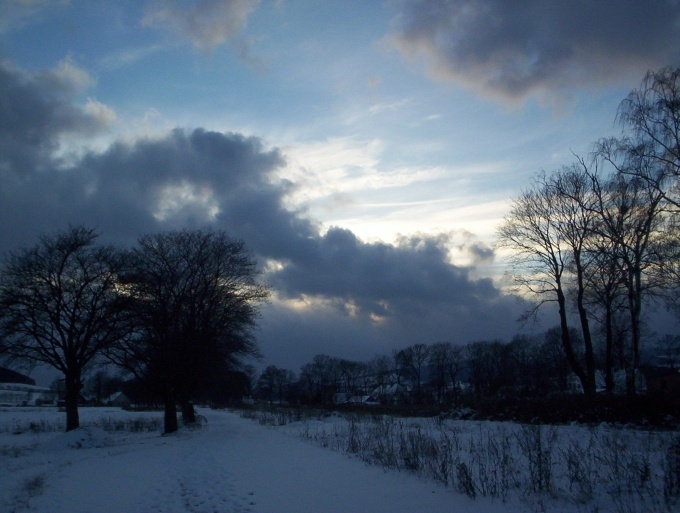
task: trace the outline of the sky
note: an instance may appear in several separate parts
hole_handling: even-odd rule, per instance
[[[212,227],[246,241],[274,292],[261,315],[257,337],[266,363],[296,370],[320,353],[363,361],[415,343],[509,339],[519,331],[539,329],[516,322],[528,305],[506,291],[503,260],[494,247],[496,229],[513,200],[538,172],[558,169],[587,154],[597,139],[621,133],[615,119],[618,105],[649,70],[680,64],[680,3],[676,0],[577,0],[569,2],[482,0],[151,0],[85,1],[0,0],[0,252],[34,244],[38,237],[79,223],[99,230],[102,241],[131,246],[140,235],[163,230]],[[548,315],[541,329],[557,323]]]

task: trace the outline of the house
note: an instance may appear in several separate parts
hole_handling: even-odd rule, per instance
[[[23,384],[30,385],[36,385],[35,381],[31,378],[13,370],[4,367],[0,367],[0,384],[5,383]]]
[[[56,395],[48,388],[36,386],[34,380],[13,370],[5,368],[0,368],[0,406],[37,406],[47,404],[55,404],[56,399]]]
[[[130,407],[132,403],[130,399],[122,392],[116,392],[104,401],[104,404],[108,406],[121,407],[119,408],[125,409]]]
[[[381,404],[370,395],[359,395],[344,393],[335,393],[333,397],[333,404],[339,405],[340,404],[352,404],[373,405],[377,405]]]
[[[659,395],[676,397],[680,396],[680,373],[673,368],[662,366],[644,366],[639,369],[644,376],[646,381],[646,388],[647,394],[654,395]]]
[[[647,379],[648,380],[649,373],[644,369],[648,368],[642,366],[635,370],[634,379],[634,384],[636,393],[644,393],[648,387]],[[613,372],[615,394],[625,394],[627,391],[627,375],[626,370],[622,369]]]
[[[378,398],[381,403],[394,405],[403,404],[407,404],[408,402],[409,391],[405,386],[394,383],[392,384],[379,386],[371,392],[371,397]]]
[[[334,405],[343,404],[345,404],[349,402],[350,395],[349,393],[341,392],[335,392],[332,399]]]
[[[350,397],[348,402],[352,404],[361,404],[367,406],[373,406],[380,405],[380,402],[373,397],[369,395],[355,395]]]
[[[571,372],[567,377],[567,392],[574,394],[583,394],[583,387],[581,382],[577,375]],[[604,392],[606,388],[605,376],[602,372],[595,370],[595,386],[597,392]],[[625,372],[619,376],[623,380],[621,383],[625,388]],[[639,378],[636,386],[640,387]]]

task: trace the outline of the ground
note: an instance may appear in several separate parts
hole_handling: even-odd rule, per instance
[[[242,418],[235,413],[205,410],[200,412],[207,419],[207,426],[199,430],[184,430],[172,436],[160,436],[158,432],[138,433],[102,431],[96,428],[88,428],[77,433],[16,433],[5,432],[0,435],[0,468],[4,474],[0,482],[0,511],[60,513],[128,513],[327,512],[476,512],[509,511],[498,502],[469,499],[444,486],[404,473],[388,471],[313,445],[298,438]],[[23,431],[17,420],[15,432]]]

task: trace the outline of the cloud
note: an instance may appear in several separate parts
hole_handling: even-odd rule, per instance
[[[441,234],[437,236],[415,235],[401,237],[397,244],[375,243],[364,243],[349,230],[333,227],[324,235],[308,242],[305,253],[299,258],[289,261],[271,280],[284,297],[319,297],[337,302],[338,309],[356,316],[387,321],[401,325],[408,319],[412,321],[442,310],[450,311],[451,319],[456,318],[455,310],[459,308],[476,318],[493,305],[497,306],[506,301],[490,279],[472,279],[469,267],[451,265],[449,257],[450,236]]]
[[[481,242],[473,242],[467,249],[467,250],[474,260],[475,262],[482,263],[491,263],[494,261],[495,255],[494,249],[485,244]]]
[[[363,140],[352,137],[332,137],[324,140],[297,144],[286,152],[291,164],[285,171],[287,177],[301,185],[290,200],[300,203],[312,204],[321,209],[329,210],[340,196],[345,203],[354,201],[353,195],[370,191],[375,198],[375,191],[403,189],[432,181],[446,175],[447,170],[434,167],[430,168],[399,166],[392,166],[384,170],[380,165],[385,148],[385,142],[376,138]]]
[[[115,121],[117,116],[113,109],[93,98],[88,98],[87,102],[84,108],[85,112],[104,126],[109,125]]]
[[[405,0],[391,39],[404,54],[411,57],[424,57],[432,75],[454,81],[468,88],[486,95],[512,101],[520,101],[532,96],[547,99],[559,97],[576,88],[637,80],[648,70],[676,63],[680,57],[680,3],[675,0],[652,0],[645,2],[630,0],[615,2],[604,0],[579,0],[567,2],[548,2],[533,0],[518,3],[501,0]]]
[[[0,69],[0,142],[0,244],[6,249],[9,244],[30,240],[41,232],[53,230],[69,222],[97,225],[105,234],[130,242],[143,232],[189,224],[196,226],[215,219],[218,214],[231,212],[234,204],[248,204],[261,210],[258,216],[276,220],[279,225],[295,215],[284,210],[281,204],[286,185],[270,185],[269,173],[285,164],[279,150],[266,150],[259,139],[236,134],[224,134],[197,129],[192,131],[174,130],[154,139],[140,138],[116,142],[102,152],[84,152],[65,162],[58,158],[59,140],[66,135],[87,138],[113,115],[109,109],[92,99],[82,108],[74,104],[80,81],[68,82],[63,71],[29,74],[4,63]],[[239,211],[234,217],[245,218],[247,214]],[[262,209],[274,210],[265,214]]]
[[[50,164],[50,160],[62,137],[77,134],[82,137],[89,137],[104,129],[114,112],[92,98],[84,108],[74,104],[77,95],[92,83],[90,76],[67,59],[63,61],[54,69],[36,73],[28,73],[15,68],[9,62],[0,62],[0,109],[0,169],[20,176]]]
[[[167,29],[188,41],[197,48],[206,49],[211,49],[221,45],[226,41],[236,38],[245,27],[248,17],[258,4],[260,0],[190,0],[189,2],[176,0],[158,0],[151,3],[142,21],[144,25],[155,28]],[[242,43],[238,43],[241,51]]]
[[[513,334],[520,306],[498,289],[491,280],[473,277],[472,267],[450,263],[451,237],[416,235],[402,237],[396,244],[365,243],[349,230],[335,227],[321,234],[319,224],[286,202],[297,186],[292,181],[279,177],[287,162],[280,150],[268,147],[257,137],[198,129],[175,129],[154,138],[139,138],[115,142],[103,151],[90,151],[76,156],[67,164],[57,158],[53,142],[59,134],[97,124],[102,110],[92,103],[88,109],[74,106],[72,97],[51,91],[54,77],[47,74],[30,75],[6,66],[0,68],[0,88],[7,105],[20,105],[27,115],[0,116],[0,133],[11,136],[0,140],[0,252],[35,242],[37,235],[63,228],[68,222],[97,227],[105,241],[131,245],[141,234],[173,228],[212,226],[244,240],[267,271],[266,280],[277,288],[277,296],[262,318],[263,349],[301,362],[311,354],[324,352],[356,359],[419,341],[429,342],[449,338],[460,342]],[[33,147],[40,158],[16,157],[29,154]]]
[[[119,49],[101,59],[100,64],[103,69],[110,70],[114,70],[125,67],[138,62],[150,56],[163,50],[163,46],[160,44],[154,44],[141,47],[134,47]]]

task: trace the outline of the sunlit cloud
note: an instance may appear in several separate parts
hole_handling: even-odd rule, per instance
[[[245,26],[248,17],[258,4],[260,0],[198,0],[186,2],[174,0],[156,0],[150,3],[148,10],[142,21],[144,25],[156,28],[166,29],[183,38],[196,47],[203,49],[212,49],[237,36]]]
[[[66,89],[81,92],[95,85],[95,80],[89,72],[75,63],[71,57],[66,57],[60,61],[56,67],[42,73],[43,77],[41,79],[45,81],[49,86],[58,89]]]
[[[166,186],[159,191],[158,196],[158,200],[153,215],[158,221],[166,221],[172,218],[181,217],[187,220],[194,217],[201,221],[213,221],[220,212],[219,204],[210,188],[205,186],[201,187],[185,181],[179,184]]]
[[[103,125],[111,125],[117,118],[115,111],[110,107],[93,98],[88,98],[84,110],[88,114],[99,121]]]
[[[408,100],[402,100],[397,102],[385,103],[377,103],[373,105],[369,108],[369,114],[376,115],[384,111],[395,111],[399,109],[403,106],[409,104]]]
[[[312,202],[321,198],[344,197],[347,204],[354,193],[401,187],[441,178],[447,171],[438,167],[427,168],[397,167],[385,169],[382,160],[384,145],[379,139],[360,140],[350,137],[344,137],[299,144],[293,147],[286,148],[288,166],[283,172],[284,177],[295,182],[298,186],[291,200],[295,202]]]

